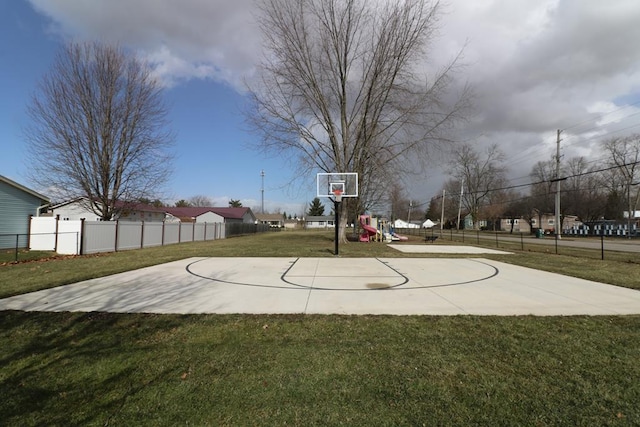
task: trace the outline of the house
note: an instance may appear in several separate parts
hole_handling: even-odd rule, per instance
[[[256,224],[256,217],[253,213],[250,208],[242,207],[235,208],[233,207],[164,207],[160,208],[165,212],[167,221],[194,222],[201,223],[205,222],[210,223],[218,222],[229,223],[237,223]]]
[[[531,225],[525,218],[505,218],[500,221],[500,230],[507,231],[511,231],[521,233],[531,233],[533,229],[541,228],[545,233],[550,234],[555,232],[555,215],[550,213],[539,216],[537,215],[531,219]],[[571,229],[583,223],[574,215],[563,215],[562,220],[562,224],[563,230]]]
[[[85,197],[78,197],[78,198],[51,206],[48,210],[48,215],[53,216],[59,216],[60,220],[77,220],[84,219],[90,221],[101,221],[101,219],[89,206],[89,199]],[[113,220],[127,221],[162,222],[165,218],[164,208],[160,208],[140,203],[132,203],[116,202],[116,206],[124,209]]]
[[[288,219],[284,221],[284,228],[287,229],[296,229],[303,226],[304,223],[300,219],[296,218],[292,219]]]
[[[276,228],[280,228],[284,227],[285,221],[283,214],[256,214],[256,219],[258,223],[263,224],[267,224],[271,227]]]
[[[335,226],[334,224],[335,220],[334,216],[328,215],[323,216],[307,216],[305,219],[305,227],[309,229],[319,229],[334,228]]]
[[[29,215],[38,216],[42,208],[46,207],[50,202],[48,198],[1,175],[0,176],[0,248],[4,249],[16,247],[16,235],[19,247],[26,247],[29,233]]]

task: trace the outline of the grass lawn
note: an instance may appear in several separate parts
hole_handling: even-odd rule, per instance
[[[1,312],[0,418],[5,425],[145,425],[162,426],[185,425],[318,425],[489,425],[527,426],[572,425],[640,425],[640,373],[640,317],[489,317],[285,316],[147,315]]]
[[[0,317],[0,425],[303,425],[537,425],[640,425],[640,316],[504,317],[375,316],[159,315],[91,313],[30,313],[3,311]],[[21,293],[194,256],[333,256],[332,234],[284,232],[99,255],[0,265],[0,297]],[[604,261],[538,252],[517,252],[513,255],[490,258],[640,289],[640,265],[623,259]],[[340,246],[342,257],[408,257],[381,244],[349,243]]]

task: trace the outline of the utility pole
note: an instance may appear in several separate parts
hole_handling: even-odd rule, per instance
[[[444,213],[445,197],[446,191],[447,190],[443,189],[442,202],[441,217],[440,226],[440,230],[442,234],[444,218]]]
[[[463,190],[464,180],[462,180],[461,185],[459,201],[459,207],[457,221],[457,228],[458,230],[460,229],[460,225],[461,207],[463,194]]]
[[[408,216],[407,223],[410,223],[411,219],[412,202],[410,199],[409,203]]]
[[[265,175],[264,170],[261,170],[261,177],[262,181],[261,190],[261,214],[264,214],[264,177]]]
[[[555,231],[556,239],[561,239],[561,232],[560,209],[560,193],[561,189],[560,182],[560,161],[561,157],[560,152],[560,144],[561,140],[560,136],[563,130],[557,129],[557,143],[556,164],[555,177],[556,185],[555,208],[555,218],[554,222],[555,226]]]

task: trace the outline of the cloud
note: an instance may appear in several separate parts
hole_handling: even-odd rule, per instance
[[[608,116],[614,109],[640,101],[640,50],[636,45],[640,37],[640,3],[636,0],[618,0],[614,3],[596,0],[448,0],[440,25],[439,35],[429,52],[435,64],[445,64],[464,48],[464,63],[457,80],[460,85],[469,83],[475,91],[475,112],[458,136],[461,140],[474,141],[482,145],[497,143],[521,176],[536,162],[548,159],[554,154],[556,129],[566,129],[567,149],[565,156],[597,152],[598,137],[613,135],[620,129],[632,130],[638,119],[633,108]],[[142,52],[156,67],[156,71],[167,85],[176,85],[188,79],[208,79],[230,85],[242,93],[242,80],[253,73],[261,54],[261,39],[254,17],[257,11],[253,0],[92,0],[30,0],[36,10],[50,18],[57,32],[67,37],[116,41]],[[431,179],[429,185],[433,186],[439,179]]]
[[[451,0],[442,23],[443,29],[439,43],[450,50],[466,45],[464,52],[466,67],[460,81],[468,81],[475,91],[475,113],[461,133],[460,139],[475,140],[481,143],[498,143],[510,159],[519,160],[523,151],[530,152],[531,163],[551,157],[557,129],[571,128],[571,147],[580,147],[580,140],[585,141],[579,152],[595,151],[594,129],[603,136],[638,123],[633,107],[608,116],[608,114],[626,104],[640,101],[640,51],[636,46],[640,33],[640,1],[626,0],[613,4],[596,0],[549,0],[533,2],[526,0],[477,0],[470,5],[466,0]],[[440,58],[445,58],[446,52],[436,51]],[[537,145],[537,150],[528,150],[533,145]],[[566,156],[572,155],[572,149],[568,149]],[[521,175],[523,168],[521,163],[518,168]],[[608,105],[607,109],[596,107]]]
[[[68,38],[116,42],[142,52],[157,66],[157,71],[167,84],[174,84],[181,79],[208,78],[231,85],[239,90],[242,86],[242,77],[252,72],[255,60],[260,50],[260,37],[252,15],[253,0],[216,1],[210,0],[93,0],[89,2],[82,0],[29,0],[35,9],[53,20],[54,31]]]

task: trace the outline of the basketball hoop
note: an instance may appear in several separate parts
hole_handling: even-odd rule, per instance
[[[333,192],[334,196],[334,200],[336,203],[340,203],[342,199],[342,195],[343,191],[341,189],[337,188],[336,190],[335,188]]]

